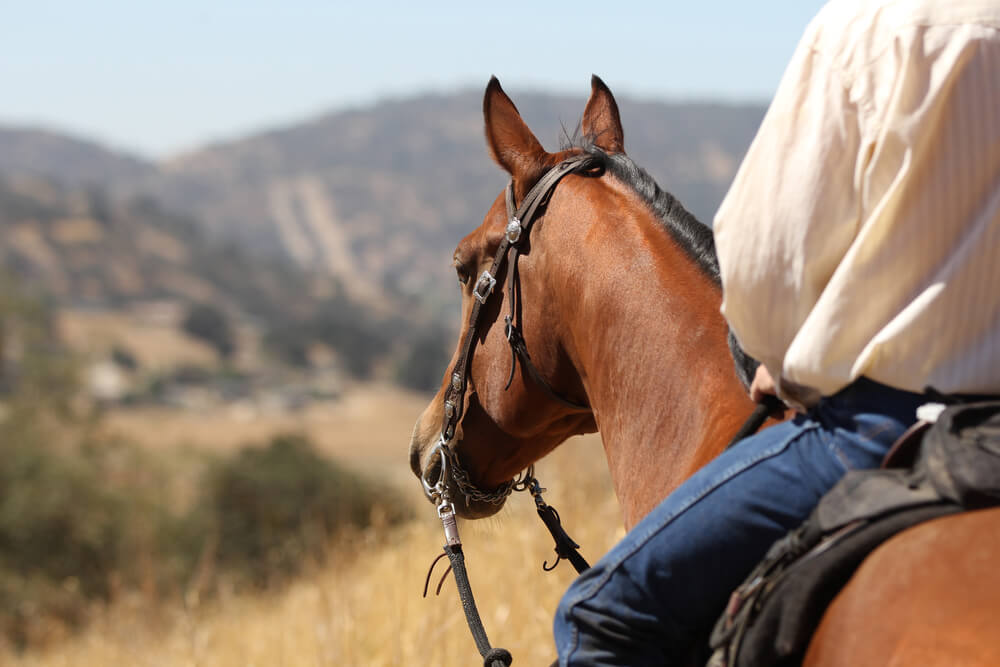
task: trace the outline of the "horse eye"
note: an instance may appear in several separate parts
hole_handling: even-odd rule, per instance
[[[455,265],[455,269],[458,277],[459,282],[463,285],[467,285],[470,279],[470,275],[464,266],[456,261]]]

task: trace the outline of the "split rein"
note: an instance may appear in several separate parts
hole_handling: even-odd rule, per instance
[[[516,321],[518,317],[517,299],[519,295],[517,267],[522,245],[527,239],[536,216],[544,209],[552,192],[564,176],[578,172],[599,173],[602,168],[599,158],[583,154],[568,158],[550,169],[529,191],[519,207],[515,207],[512,181],[508,184],[505,196],[508,223],[490,269],[483,272],[473,287],[474,305],[444,399],[444,417],[439,440],[429,453],[421,478],[425,493],[435,504],[445,535],[444,552],[432,562],[425,581],[424,593],[426,597],[433,571],[437,563],[446,555],[451,563],[435,589],[438,594],[449,572],[453,572],[468,625],[486,667],[509,667],[513,658],[507,649],[491,647],[472,594],[457,525],[456,511],[450,495],[449,482],[469,500],[501,505],[513,491],[527,491],[533,496],[538,514],[555,541],[556,561],[550,566],[544,561],[542,570],[551,571],[564,559],[569,560],[579,575],[590,567],[579,551],[579,547],[562,528],[558,512],[541,498],[544,491],[530,466],[522,474],[491,491],[484,491],[475,486],[462,466],[452,444],[464,410],[471,360],[474,353],[481,311],[497,283],[497,278],[504,263],[508,263],[507,282],[509,313],[505,318],[505,333],[511,348],[511,370],[505,389],[509,387],[513,379],[518,361],[550,398],[574,410],[589,411],[589,407],[560,395],[543,378],[531,360]],[[770,413],[778,409],[777,399],[759,404],[727,448],[759,429]]]

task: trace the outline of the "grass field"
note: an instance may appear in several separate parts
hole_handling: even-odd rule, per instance
[[[133,593],[107,608],[95,608],[88,628],[76,637],[24,654],[0,653],[0,665],[35,666],[157,665],[172,666],[388,665],[433,664],[446,666],[481,664],[465,623],[453,581],[446,582],[439,597],[420,598],[427,568],[444,541],[434,509],[423,500],[407,466],[406,450],[410,429],[425,399],[382,388],[368,388],[346,395],[344,402],[327,412],[307,413],[297,420],[250,424],[244,431],[218,417],[200,422],[190,417],[125,414],[111,417],[109,425],[137,435],[145,434],[147,447],[166,447],[178,438],[190,446],[232,447],[249,436],[261,441],[269,431],[297,427],[315,438],[320,450],[399,485],[416,509],[416,519],[398,528],[373,528],[332,545],[328,559],[284,589],[261,595],[223,593],[209,602],[161,603]],[[560,596],[576,574],[567,562],[551,573],[541,572],[542,561],[553,558],[551,539],[537,518],[530,497],[518,493],[497,518],[461,525],[472,583],[486,628],[494,644],[510,649],[519,665],[546,665],[554,658],[550,621]],[[582,546],[585,556],[595,561],[623,534],[618,506],[611,491],[599,438],[590,437],[571,440],[540,464],[537,475],[549,489],[545,498],[560,511],[567,530]]]

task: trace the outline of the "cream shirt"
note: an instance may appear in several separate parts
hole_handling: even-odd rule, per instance
[[[823,8],[807,30],[714,223],[724,293],[723,312],[746,351],[763,362],[778,381],[781,395],[811,402],[798,384],[829,396],[862,375],[903,390],[920,391],[929,385],[943,392],[1000,393],[1000,0],[927,0],[888,2],[835,0]]]

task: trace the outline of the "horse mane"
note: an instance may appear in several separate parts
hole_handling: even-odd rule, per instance
[[[599,160],[604,170],[634,190],[651,209],[677,244],[714,284],[721,289],[721,277],[712,230],[685,209],[675,197],[660,187],[650,174],[624,153],[607,153],[596,145],[591,137],[581,141],[569,137],[566,148],[575,148]],[[730,328],[727,338],[737,374],[744,385],[748,389],[759,363],[742,349]]]

